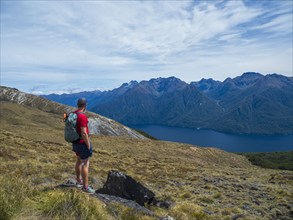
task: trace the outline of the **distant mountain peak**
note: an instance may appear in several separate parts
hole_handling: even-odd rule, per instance
[[[266,77],[270,77],[280,79],[288,78],[283,76],[283,75],[275,73],[270,74],[266,75]]]
[[[287,87],[292,90],[293,86],[293,82],[291,78],[290,80],[290,77],[286,77],[282,75],[274,73],[273,74],[269,74],[263,77],[263,80],[260,81],[257,86],[259,87],[276,88],[283,88]]]
[[[214,82],[218,80],[215,80],[211,78],[208,78],[208,79],[203,78],[199,81],[200,84],[201,82]],[[219,82],[219,81],[218,82]]]
[[[134,80],[133,80],[128,83],[124,83],[120,86],[122,87],[127,88],[133,88],[136,84],[137,86],[138,82]]]
[[[202,79],[198,82],[191,82],[190,85],[194,85],[195,86],[201,91],[205,93],[210,91],[211,90],[216,88],[221,82],[219,81],[214,80],[211,78],[209,78],[207,79],[204,78]]]
[[[178,81],[182,82],[182,80],[176,77],[172,76],[167,78],[165,78],[171,81]]]
[[[262,77],[263,75],[259,73],[255,72],[245,72],[239,77]]]
[[[234,85],[238,87],[239,88],[245,88],[253,85],[260,79],[264,77],[265,76],[259,73],[253,72],[246,72],[239,76],[232,79],[231,80],[233,81]]]
[[[142,81],[138,84],[141,89],[148,93],[152,94],[156,96],[160,96],[165,93],[169,93],[177,90],[181,90],[185,88],[188,84],[176,77],[172,76],[172,77],[163,78],[161,77],[157,78],[153,78],[148,81]]]
[[[182,80],[173,76],[169,77],[163,77],[153,78],[149,80],[149,82],[158,84],[164,82],[183,82]]]

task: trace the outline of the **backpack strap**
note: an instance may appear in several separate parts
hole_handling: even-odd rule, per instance
[[[86,114],[84,112],[78,111],[80,112],[76,112],[77,116],[80,114]],[[79,136],[80,138],[75,142],[77,142],[81,139],[82,135],[80,133]],[[76,124],[76,130],[77,128],[77,122]]]

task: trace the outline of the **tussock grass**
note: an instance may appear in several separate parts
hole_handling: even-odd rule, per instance
[[[132,209],[128,208],[126,208],[126,210],[125,208],[121,214],[121,220],[155,220],[155,218],[149,216],[143,215],[140,213],[139,213]]]
[[[15,176],[7,176],[1,175],[0,180],[0,219],[10,219],[16,214],[20,211],[21,207],[25,200],[33,196],[36,192],[31,185],[29,181],[19,177]]]
[[[68,190],[57,190],[45,192],[36,197],[35,200],[34,206],[43,213],[45,214],[45,216],[51,219],[70,220],[80,219],[89,220],[96,219],[103,220],[107,220],[112,219],[107,212],[104,204],[96,199],[85,194],[78,192],[73,189]]]
[[[192,219],[231,219],[235,215],[242,215],[247,219],[275,219],[280,216],[290,217],[292,210],[293,187],[292,183],[293,172],[259,168],[251,164],[246,157],[211,148],[201,148],[183,144],[150,140],[140,140],[117,137],[93,136],[92,139],[94,151],[90,164],[90,183],[96,188],[100,188],[106,180],[108,171],[113,169],[123,171],[156,193],[159,199],[172,201],[176,205],[169,210],[165,210],[154,207],[149,208],[159,216],[169,215],[179,220]],[[152,217],[146,216],[120,205],[111,205],[106,207],[101,203],[77,191],[63,190],[43,191],[66,181],[70,177],[74,176],[75,155],[71,150],[71,146],[63,141],[63,125],[57,116],[15,104],[8,103],[0,106],[1,119],[0,128],[0,204],[1,210],[0,219],[81,219],[80,216],[90,219],[94,216],[99,216],[103,219],[152,219]],[[17,120],[12,120],[14,116],[11,112],[17,113]],[[66,212],[72,208],[71,214]],[[86,209],[85,213],[81,213],[82,209]],[[9,191],[15,189],[15,194]],[[249,208],[243,205],[249,203]]]
[[[172,217],[173,217],[176,219],[185,220],[189,220],[193,219],[196,220],[200,220],[209,219],[209,217],[203,212],[203,208],[197,205],[185,202],[183,202],[176,205],[176,206],[172,208],[170,213]]]

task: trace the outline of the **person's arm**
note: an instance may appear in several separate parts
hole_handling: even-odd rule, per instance
[[[88,150],[90,150],[90,140],[88,135],[86,131],[86,127],[81,127],[81,134],[82,138],[87,146]]]

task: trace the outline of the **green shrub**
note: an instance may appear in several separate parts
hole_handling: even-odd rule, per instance
[[[276,169],[289,170],[293,170],[293,162],[292,164],[293,158],[293,151],[288,151],[290,152],[275,152],[255,153],[240,153],[243,155],[247,157],[252,164],[266,168]]]

